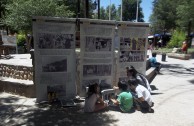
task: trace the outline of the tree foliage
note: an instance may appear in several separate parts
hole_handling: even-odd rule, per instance
[[[176,47],[181,47],[182,43],[186,38],[186,36],[184,32],[180,30],[175,30],[173,33],[173,35],[170,41],[167,45],[167,47],[171,48]]]
[[[185,31],[187,31],[189,26],[188,25],[190,21],[194,24],[194,10],[193,5],[194,7],[194,1],[188,0],[154,0],[153,3],[153,12],[151,16],[150,17],[150,21],[152,25],[152,27],[154,27],[155,32],[161,32],[165,30],[169,31],[173,31],[174,29],[179,28]]]
[[[62,5],[59,4],[57,0],[14,0],[8,4],[6,4],[6,15],[4,19],[3,18],[4,23],[12,29],[14,30],[30,31],[31,31],[32,25],[32,17],[35,16],[52,16],[69,17],[73,15],[73,13],[72,12],[68,10],[68,7],[62,4]]]
[[[194,12],[193,14],[194,10],[194,1],[188,0],[184,0],[183,2],[182,0],[180,4],[177,8],[177,14],[178,20],[176,21],[177,25],[181,28],[183,28],[183,30],[188,30],[188,25],[190,21],[192,25],[193,24],[191,27],[193,28],[191,29],[194,29]]]
[[[136,19],[137,2],[137,0],[123,0],[123,6],[122,11],[123,9],[123,14],[122,18],[124,18],[121,20],[126,21],[135,21]],[[138,0],[139,1],[138,4],[138,22],[144,22],[143,18],[144,18],[143,12],[142,11],[142,7],[141,9],[140,5],[142,1],[143,0]]]

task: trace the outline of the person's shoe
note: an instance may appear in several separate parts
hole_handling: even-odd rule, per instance
[[[154,102],[153,101],[151,107],[155,106],[154,105]]]
[[[154,113],[154,110],[150,107],[149,106],[148,112],[150,113]]]

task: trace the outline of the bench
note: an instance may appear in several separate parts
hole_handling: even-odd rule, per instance
[[[157,74],[156,72],[156,68],[155,67],[151,67],[151,62],[150,64],[149,59],[147,59],[146,64],[146,78],[147,78],[149,83],[151,83]]]

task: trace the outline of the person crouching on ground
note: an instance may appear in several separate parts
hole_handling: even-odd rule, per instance
[[[150,93],[151,91],[152,90],[148,81],[144,75],[140,73],[132,66],[128,67],[126,67],[126,71],[128,79],[132,79],[133,78],[137,79],[139,84],[140,84],[149,90]]]
[[[154,103],[152,101],[151,95],[150,93],[144,86],[137,84],[137,79],[130,79],[128,82],[130,88],[136,92],[137,96],[133,97],[134,99],[134,103],[136,107],[137,110],[144,110],[150,112],[152,111],[151,107],[153,107]]]
[[[149,60],[151,64],[151,67],[156,67],[157,73],[159,73],[161,67],[161,63],[157,62],[156,57],[157,54],[156,53],[152,53],[152,56]]]
[[[112,101],[114,105],[119,106],[119,110],[123,112],[130,112],[133,105],[133,98],[131,93],[129,92],[128,91],[128,86],[127,82],[123,81],[119,81],[121,82],[118,82],[118,86],[120,91],[120,94],[119,94],[117,99],[115,99],[111,97],[110,96],[109,100]]]
[[[100,98],[99,93],[99,88],[97,83],[94,84],[89,86],[88,93],[87,91],[87,96],[85,100],[84,112],[97,112],[97,111],[105,109],[107,106],[106,102],[105,104],[104,101]]]

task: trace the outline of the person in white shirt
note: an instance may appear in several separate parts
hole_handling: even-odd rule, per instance
[[[86,99],[85,100],[84,112],[95,112],[103,109],[107,107],[107,104],[105,103],[104,102],[100,97],[98,92],[98,88],[99,88],[97,83],[94,84],[89,86],[89,87]]]
[[[136,105],[138,111],[139,110],[145,110],[151,112],[154,110],[150,108],[154,106],[154,104],[152,100],[150,92],[143,86],[137,83],[137,79],[130,79],[128,82],[130,89],[136,92],[137,96],[138,97],[134,97],[134,101]]]

